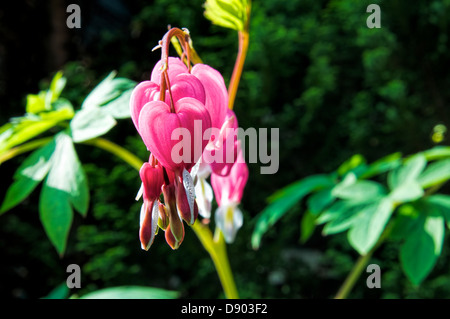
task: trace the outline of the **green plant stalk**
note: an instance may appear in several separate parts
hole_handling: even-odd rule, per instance
[[[84,144],[94,146],[109,152],[115,155],[131,166],[138,171],[139,171],[143,164],[142,160],[127,150],[112,142],[103,138],[97,138],[92,139],[81,143]]]
[[[204,247],[210,255],[211,259],[212,259],[219,276],[225,294],[228,299],[238,299],[239,297],[233,277],[227,254],[225,241],[222,232],[219,230],[216,234],[216,240],[214,240],[212,233],[208,226],[197,220],[192,227],[197,236]]]
[[[14,158],[14,157],[27,152],[38,148],[50,142],[53,138],[54,137],[44,137],[46,138],[41,138],[12,148],[8,150],[1,154],[0,155],[0,165],[10,159]]]
[[[334,299],[346,299],[348,295],[351,291],[362,273],[367,266],[373,254],[389,235],[392,229],[393,224],[389,223],[384,231],[381,235],[378,241],[374,246],[367,254],[360,256],[349,274],[340,288]]]

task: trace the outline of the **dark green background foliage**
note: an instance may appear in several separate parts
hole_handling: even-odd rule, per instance
[[[254,224],[252,220],[266,205],[266,198],[276,190],[294,181],[312,174],[331,172],[354,153],[361,153],[370,162],[397,151],[407,155],[432,147],[433,127],[438,124],[450,125],[448,102],[450,97],[449,50],[450,1],[416,1],[413,6],[407,1],[306,0],[284,1],[253,1],[249,51],[235,106],[241,128],[280,127],[280,169],[276,175],[259,175],[260,164],[250,164],[250,177],[243,200],[244,224],[234,244],[227,247],[241,298],[328,298],[333,297],[358,255],[348,244],[344,234],[324,238],[317,231],[305,245],[299,242],[301,212],[305,209],[299,204],[266,234],[258,251],[251,250],[250,239]],[[141,250],[138,235],[140,203],[133,200],[141,182],[135,170],[103,151],[84,145],[76,145],[78,155],[85,168],[90,188],[91,202],[86,219],[75,213],[65,256],[60,258],[48,240],[40,223],[37,204],[39,192],[35,191],[26,201],[0,218],[0,293],[1,297],[30,298],[41,297],[67,279],[66,266],[72,263],[80,264],[82,272],[82,288],[71,292],[81,295],[100,288],[122,285],[146,285],[181,291],[182,297],[217,298],[223,295],[213,264],[192,231],[188,229],[180,250],[172,251],[159,234],[149,252]],[[47,1],[8,2],[8,7],[1,8],[0,35],[0,123],[24,113],[26,95],[47,87],[55,71],[62,69],[69,82],[62,94],[78,108],[89,91],[114,68],[120,76],[139,81],[148,79],[153,66],[160,56],[151,50],[166,31],[168,25],[189,28],[196,49],[204,62],[221,71],[228,84],[236,56],[237,37],[234,31],[214,26],[203,17],[202,0],[188,1],[165,0],[128,2],[116,1],[81,1],[82,27],[78,31],[65,28],[66,6],[73,1]],[[402,272],[398,257],[398,243],[387,243],[374,256],[373,261],[382,267],[382,289],[366,289],[364,273],[350,296],[357,298],[450,298],[449,249],[445,240],[441,258],[427,280],[418,288],[413,287]],[[130,120],[123,120],[105,137],[123,146],[145,160],[148,155]],[[2,164],[0,192],[2,199],[15,171],[26,155]],[[382,11],[382,29],[366,28],[366,6],[378,2]],[[448,145],[448,137],[441,143]]]

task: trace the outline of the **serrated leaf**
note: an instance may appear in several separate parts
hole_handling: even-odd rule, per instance
[[[368,206],[359,213],[357,218],[353,221],[352,226],[348,233],[348,239],[350,244],[362,255],[367,254],[374,246],[377,242],[392,214],[394,207],[392,201],[388,198],[383,198]]]
[[[84,216],[87,212],[89,197],[87,183],[85,175],[77,156],[71,139],[67,134],[62,132],[55,137],[56,147],[51,160],[52,164],[49,172],[42,189],[40,199],[39,208],[41,221],[50,240],[61,256],[64,252],[73,216],[72,206]]]
[[[273,194],[270,198],[271,203],[259,214],[256,220],[256,224],[251,239],[253,248],[256,249],[259,247],[263,234],[285,214],[291,208],[306,195],[313,191],[316,191],[334,185],[334,179],[327,175],[313,175],[297,182],[293,183]]]
[[[81,299],[174,299],[178,297],[179,293],[175,291],[171,291],[158,288],[149,287],[131,286],[122,286],[120,287],[115,287],[107,288],[95,291],[87,294],[81,297]]]
[[[427,276],[435,265],[437,259],[441,252],[444,233],[444,221],[442,216],[427,216],[426,219],[422,217],[421,222],[416,223],[410,234],[403,244],[400,250],[400,258],[403,269],[411,282],[415,285],[419,285]]]
[[[55,144],[53,140],[46,145],[32,153],[25,160],[17,170],[14,175],[14,181],[8,189],[4,200],[0,209],[0,214],[3,213],[12,208],[24,200],[36,187],[44,178],[47,174],[50,168],[50,159],[55,148]]]
[[[78,143],[84,141],[100,136],[108,132],[117,123],[112,116],[106,113],[102,108],[96,107],[91,107],[89,108],[83,109],[77,112],[70,124],[72,135],[73,141]]]
[[[425,167],[427,162],[425,156],[421,153],[420,153],[413,156],[406,161],[403,165],[392,171],[390,173],[388,176],[388,184],[390,189],[393,190],[399,186],[404,183],[408,183],[412,181],[416,180]]]
[[[437,161],[431,164],[422,172],[418,178],[418,181],[423,188],[427,188],[447,181],[450,179],[450,159],[445,159],[443,160]]]

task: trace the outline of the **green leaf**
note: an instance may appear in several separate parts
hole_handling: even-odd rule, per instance
[[[239,0],[207,0],[205,4],[205,17],[210,20],[215,24],[223,27],[232,29],[237,30],[243,30],[246,23],[247,17],[247,1]]]
[[[53,78],[51,83],[50,86],[49,91],[51,94],[51,102],[52,102],[56,101],[59,97],[66,84],[67,80],[64,76],[63,78],[63,73],[62,71],[58,71]]]
[[[421,201],[427,205],[432,205],[439,211],[442,216],[446,219],[447,223],[450,223],[450,195],[436,194],[435,195],[427,196]]]
[[[425,279],[435,265],[437,259],[441,253],[444,234],[444,221],[442,216],[427,216],[425,220],[422,214],[421,222],[416,223],[410,233],[410,234],[403,244],[400,250],[400,259],[404,270],[410,281],[417,286]]]
[[[302,218],[301,223],[301,234],[300,239],[301,243],[305,243],[311,236],[313,233],[316,226],[315,221],[315,216],[311,213],[308,211],[306,211]]]
[[[349,229],[357,217],[362,208],[358,205],[359,206],[345,207],[348,208],[342,211],[326,224],[322,232],[323,235],[329,235],[334,234],[345,231],[345,230]]]
[[[73,108],[65,107],[58,110],[47,112],[41,112],[39,116],[33,115],[15,119],[14,124],[9,128],[13,131],[5,131],[8,135],[7,139],[0,140],[0,153],[29,140],[34,137],[44,132],[58,124],[58,123],[73,118]]]
[[[84,216],[88,208],[89,196],[87,182],[84,172],[76,154],[72,141],[68,135],[62,132],[55,137],[56,143],[56,147],[51,159],[52,163],[50,170],[42,189],[39,204],[40,218],[46,232],[50,240],[60,255],[64,253],[69,232],[73,217],[72,206]]]
[[[263,234],[299,201],[308,194],[313,191],[316,191],[324,188],[334,186],[334,179],[327,175],[314,175],[289,185],[273,194],[269,199],[271,203],[257,216],[255,228],[252,237],[252,245],[255,250],[259,247]]]
[[[335,198],[332,194],[333,187],[332,187],[330,188],[329,188],[318,191],[310,196],[308,199],[307,204],[309,210],[312,215],[316,215],[320,214],[323,210],[335,200]]]
[[[26,112],[36,114],[41,112],[47,110],[46,105],[46,95],[45,91],[41,91],[38,95],[32,94],[27,94]]]
[[[450,147],[448,146],[436,146],[432,148],[423,152],[424,156],[426,157],[427,161],[438,160],[444,158],[449,158],[450,156]]]
[[[366,171],[360,176],[360,178],[365,179],[367,179],[389,171],[395,169],[401,165],[401,153],[394,153],[374,162],[368,166]]]
[[[393,190],[399,186],[404,183],[408,183],[412,181],[416,180],[425,167],[427,162],[425,157],[421,152],[408,159],[403,165],[396,169],[390,172],[388,176],[388,184],[391,190]]]
[[[392,200],[396,202],[403,203],[412,201],[416,200],[420,198],[424,195],[424,192],[422,188],[417,181],[411,181],[408,183],[404,183],[395,188],[390,194],[389,196]]]
[[[343,183],[338,184],[332,191],[332,195],[339,198],[351,200],[359,202],[363,202],[372,201],[377,198],[385,195],[386,191],[385,187],[377,182],[371,181],[361,180],[363,181],[357,181],[354,183],[347,185]]]
[[[158,288],[149,287],[133,286],[122,286],[116,287],[107,288],[95,291],[87,294],[81,297],[81,299],[174,299],[180,296],[178,292],[166,290]]]
[[[87,108],[98,107],[103,105],[117,98],[124,92],[135,87],[136,83],[131,80],[123,78],[115,78],[117,73],[113,71],[93,89],[89,95],[87,96],[82,104],[82,108]]]
[[[3,213],[12,208],[24,200],[36,187],[44,178],[47,174],[50,168],[50,159],[55,149],[55,143],[52,139],[50,143],[35,151],[29,156],[25,160],[17,170],[14,175],[14,181],[8,189],[4,200],[0,210],[0,214]]]
[[[94,138],[102,135],[108,132],[117,123],[111,115],[105,113],[103,109],[99,107],[92,107],[84,109],[77,112],[70,124],[72,132],[72,137],[75,142],[80,142]]]
[[[65,299],[68,297],[69,293],[69,289],[66,282],[65,281],[59,285],[52,290],[48,295],[42,298],[43,299]]]
[[[113,100],[105,104],[102,108],[104,112],[108,114],[117,119],[121,119],[130,118],[130,109],[129,104],[131,96],[133,89],[129,89],[131,90],[124,91],[120,96]]]
[[[366,162],[365,158],[361,155],[359,154],[355,154],[348,160],[341,164],[337,170],[337,173],[341,176],[342,176],[356,168],[360,166],[365,164]]]
[[[357,218],[353,221],[352,226],[348,233],[348,239],[350,244],[362,255],[367,254],[374,246],[377,242],[390,218],[394,208],[392,201],[388,198],[383,198],[368,206],[359,213]]]
[[[443,160],[437,161],[429,165],[422,174],[418,177],[419,184],[424,188],[427,188],[431,186],[437,185],[447,181],[450,179],[450,159],[445,159]]]

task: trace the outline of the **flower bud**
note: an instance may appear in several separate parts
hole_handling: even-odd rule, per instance
[[[148,250],[152,244],[157,231],[158,223],[158,217],[159,213],[157,201],[144,201],[144,202],[141,208],[140,224],[140,228],[139,235],[142,249]]]

